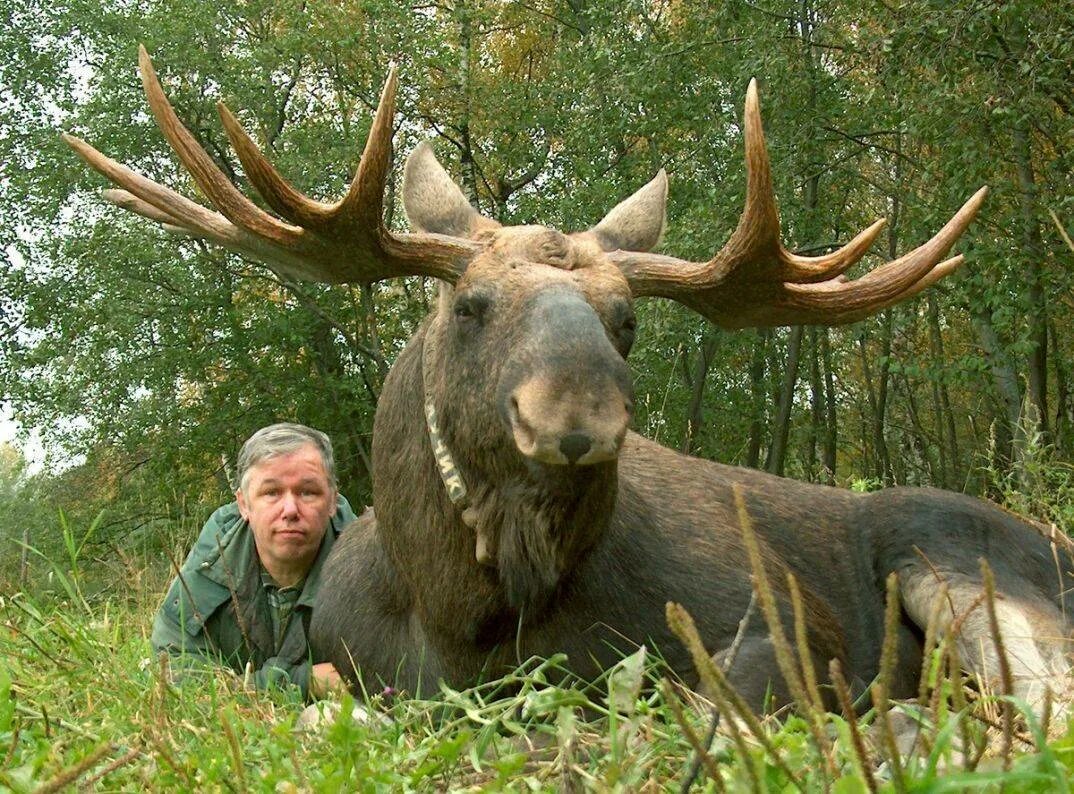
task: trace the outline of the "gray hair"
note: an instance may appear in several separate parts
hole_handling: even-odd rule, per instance
[[[332,445],[330,439],[325,433],[306,426],[294,423],[277,423],[257,430],[242,446],[237,460],[237,475],[239,487],[245,494],[252,468],[268,459],[293,452],[310,444],[318,450],[331,487],[336,488],[336,475]]]

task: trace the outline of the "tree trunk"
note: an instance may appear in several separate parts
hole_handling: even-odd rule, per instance
[[[825,432],[823,438],[823,464],[825,471],[825,482],[830,485],[834,485],[837,462],[838,442],[837,407],[834,377],[834,368],[830,342],[830,333],[828,328],[822,328],[820,333],[821,345],[821,353],[824,377],[825,407],[826,413]]]
[[[750,370],[751,400],[751,420],[746,465],[752,468],[759,468],[760,454],[766,422],[766,387],[765,378],[768,341],[771,333],[769,329],[758,329],[756,333]]]
[[[939,372],[932,372],[930,378],[930,393],[933,405],[933,432],[936,439],[938,462],[937,470],[938,478],[933,484],[945,488],[949,487],[949,476],[947,446],[944,441],[943,418],[943,413],[939,385]]]
[[[810,326],[810,373],[811,419],[804,458],[807,476],[812,482],[817,471],[817,445],[820,438],[826,435],[824,405],[824,394],[821,375],[818,330],[817,326]]]
[[[1008,472],[1019,463],[1022,444],[1021,404],[1022,400],[1018,378],[1013,366],[1003,350],[991,320],[991,313],[986,307],[971,309],[971,316],[978,338],[990,367],[994,387],[1003,407],[1003,417],[997,428],[993,464],[998,471]]]
[[[804,327],[799,325],[792,328],[789,336],[786,362],[778,406],[771,450],[766,466],[767,471],[782,476],[784,472],[786,454],[800,355],[800,351]]]
[[[691,390],[691,398],[688,409],[687,418],[687,426],[682,445],[682,453],[687,454],[693,453],[693,445],[703,421],[702,411],[704,394],[708,373],[718,340],[715,332],[710,332],[703,334],[696,367],[690,382]]]
[[[875,442],[873,428],[877,414],[877,394],[876,385],[872,372],[867,344],[867,335],[864,330],[857,337],[863,378],[868,405],[867,412],[860,409],[861,429],[861,440],[863,455],[863,466],[864,474],[882,480],[879,450],[875,449]]]
[[[460,0],[455,8],[460,29],[459,84],[463,105],[459,124],[461,149],[460,156],[461,179],[463,191],[472,205],[478,207],[478,198],[476,166],[473,155],[470,126],[471,110],[471,56],[473,33],[472,13],[466,0]]]
[[[934,295],[930,292],[927,297],[930,338],[934,365],[935,381],[938,392],[940,418],[938,423],[942,429],[943,444],[947,451],[949,485],[959,487],[962,479],[954,412],[951,407],[949,391],[944,373],[946,372],[946,357],[939,317],[939,307]]]
[[[1032,165],[1030,140],[1025,120],[1020,118],[1014,126],[1013,137],[1022,225],[1023,251],[1029,264],[1029,301],[1030,349],[1027,355],[1028,397],[1033,411],[1025,418],[1047,436],[1049,415],[1047,401],[1047,309],[1043,281],[1044,248],[1039,221],[1040,212],[1037,186]]]
[[[1054,414],[1053,439],[1056,446],[1060,451],[1067,451],[1070,447],[1068,436],[1074,424],[1074,406],[1071,402],[1068,367],[1066,362],[1060,353],[1058,337],[1054,322],[1049,322],[1049,335],[1052,348],[1052,358],[1055,370],[1057,391],[1057,400]]]
[[[936,482],[936,468],[929,451],[929,439],[920,418],[920,414],[912,385],[903,373],[901,380],[902,385],[905,390],[907,399],[908,414],[912,431],[909,436],[912,447],[918,455],[924,475],[923,482],[913,483],[920,485]]]
[[[871,362],[865,335],[859,336],[859,343],[863,372],[867,385],[871,411],[872,411],[870,436],[873,449],[873,475],[885,485],[891,485],[895,481],[886,436],[886,422],[890,377],[890,367],[892,336],[892,318],[891,309],[886,309],[882,316],[880,331],[881,362],[877,379],[873,379]]]

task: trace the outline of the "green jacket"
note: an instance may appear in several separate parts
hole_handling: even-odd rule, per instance
[[[155,652],[168,651],[176,672],[186,672],[209,663],[224,664],[240,674],[251,668],[254,684],[258,689],[295,685],[307,697],[312,663],[307,637],[311,614],[319,587],[321,570],[339,532],[356,518],[345,498],[339,495],[336,513],[331,519],[316,560],[309,572],[277,654],[267,595],[261,581],[261,566],[247,521],[241,518],[236,502],[217,509],[204,526],[194,546],[172,583],[154,621],[151,642]]]

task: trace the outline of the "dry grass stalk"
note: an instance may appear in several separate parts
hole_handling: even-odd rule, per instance
[[[735,637],[721,662],[722,671],[727,674],[732,668],[745,637],[751,619],[756,607],[757,600],[755,591],[751,590],[750,599],[746,609],[738,624]],[[692,759],[686,776],[680,789],[683,794],[688,791],[700,771],[701,759],[696,753]],[[714,707],[711,711],[711,717],[702,746],[711,747],[719,724],[720,716],[719,710]]]
[[[156,753],[184,782],[188,790],[195,791],[195,782],[188,771],[173,754],[162,735],[158,734],[152,726],[143,724],[143,731]]]
[[[158,664],[156,670],[157,685],[156,687],[158,714],[163,714],[166,700],[169,689],[170,671],[170,658],[166,651],[161,651],[158,656]]]
[[[561,794],[573,794],[584,790],[575,764],[575,752],[576,738],[572,737],[562,744],[559,763],[560,767],[559,788]]]
[[[1014,693],[1013,678],[1009,661],[1000,631],[1000,627],[995,605],[995,585],[993,572],[987,562],[982,558],[980,563],[993,642],[997,656],[1004,698],[1002,706],[1003,741],[1002,746],[1003,770],[1009,770],[1011,762],[1011,753],[1014,728],[1014,707],[1010,699]]]
[[[842,673],[841,665],[838,659],[832,659],[829,664],[829,674],[839,702],[850,731],[852,748],[857,762],[869,791],[874,793],[878,790],[877,785],[873,772],[873,761],[867,749],[859,727],[859,721],[848,686]]]
[[[900,612],[897,574],[891,573],[887,579],[886,585],[885,630],[881,653],[880,668],[878,679],[871,689],[874,705],[877,710],[879,730],[893,771],[892,781],[896,790],[901,792],[905,790],[902,761],[889,715],[889,700],[890,684],[897,658],[898,633],[900,620]]]
[[[118,758],[115,759],[93,774],[79,784],[79,788],[83,790],[87,790],[100,780],[131,762],[143,754],[142,749],[136,745]]]
[[[37,652],[47,659],[57,667],[66,671],[73,670],[73,665],[65,660],[58,658],[44,649],[36,640],[18,626],[8,620],[4,624],[4,628],[17,635],[31,644]]]
[[[724,723],[741,757],[748,774],[751,791],[758,792],[763,791],[760,778],[747,744],[734,718],[733,707],[725,696],[725,688],[726,680],[722,680],[722,674],[704,648],[692,619],[682,606],[669,603],[667,607],[667,619],[669,626],[690,650],[692,658],[704,684],[718,711],[726,716]]]
[[[824,763],[826,772],[829,778],[835,778],[837,770],[831,746],[826,730],[826,708],[820,693],[808,640],[803,603],[797,580],[793,573],[788,572],[787,581],[793,610],[795,637],[801,674],[808,702],[802,705],[810,725],[815,746]]]
[[[809,698],[811,709],[817,713],[822,714],[826,711],[813,665],[812,654],[809,647],[804,612],[800,590],[797,580],[793,573],[788,572],[787,579],[794,615],[795,638],[800,665],[806,693]]]
[[[938,646],[940,636],[939,625],[944,608],[949,604],[949,596],[947,583],[941,581],[927,622],[923,647],[922,662],[919,685],[918,701],[923,706],[929,703],[929,692],[930,686],[934,691],[939,689],[939,681],[931,681],[932,666],[935,661],[935,652]],[[943,665],[942,660],[937,669],[939,673],[942,669]]]
[[[51,730],[50,726],[53,722],[73,734],[94,742],[102,741],[100,736],[83,728],[77,724],[61,719],[49,717],[43,703],[39,712],[16,701],[14,710],[22,717],[34,720],[42,720],[46,734],[46,738],[51,738]],[[12,689],[18,689],[14,685]]]
[[[1040,720],[1041,724],[1041,734],[1047,741],[1051,724],[1053,705],[1053,694],[1050,687],[1045,690],[1041,716]]]
[[[236,581],[233,573],[227,564],[219,536],[217,536],[216,541],[219,558],[223,568],[234,614],[242,636],[245,648],[252,653],[255,647],[252,643],[243,615],[243,611],[238,599]]]
[[[940,712],[940,701],[943,695],[943,675],[947,657],[938,649],[941,636],[939,626],[945,606],[951,605],[947,584],[941,580],[927,623],[922,652],[922,663],[920,673],[918,693],[918,703],[932,714],[937,716]],[[932,737],[924,730],[920,735],[924,755],[931,754],[933,747]]]
[[[204,623],[204,618],[197,609],[196,605],[196,601],[193,597],[183,574],[180,564],[171,549],[167,550],[168,557],[172,570],[176,576],[187,597],[187,601],[193,611],[194,616],[200,623]]]
[[[661,684],[662,693],[672,712],[676,721],[710,779],[713,780],[716,791],[723,792],[726,788],[716,763],[709,753],[707,748],[700,740],[687,721],[680,702],[669,680],[665,678]],[[689,773],[683,784],[681,790],[686,791],[693,784]]]
[[[722,663],[723,671],[728,673],[733,665],[746,634],[751,619],[755,611],[757,603],[757,596],[756,591],[751,590],[750,598],[746,609],[738,624],[735,637]]]
[[[962,739],[964,770],[968,772],[975,770],[983,755],[987,742],[983,741],[977,745],[974,740],[967,717],[969,713],[968,704],[965,692],[961,662],[957,647],[956,636],[952,631],[945,639],[945,648],[947,660],[947,674],[950,682],[952,702],[955,713],[959,715],[959,726]],[[969,751],[972,746],[974,750],[972,756]]]
[[[800,667],[785,634],[777,603],[768,580],[760,547],[749,516],[742,487],[737,483],[732,486],[741,532],[752,570],[755,589],[760,600],[763,615],[768,626],[778,665],[792,697],[805,716],[810,729],[814,744],[823,762],[825,771],[830,777],[834,776],[835,766],[824,726],[824,712],[814,706],[805,682],[804,659],[809,657],[808,642],[804,642],[806,651]],[[791,598],[796,623],[803,612],[799,593],[795,587]],[[803,617],[801,633],[805,633]]]
[[[1037,749],[1036,743],[1034,737],[1027,731],[1013,730],[1011,734],[1012,741],[1016,740],[1022,744],[1025,750],[1033,750]],[[997,731],[1004,731],[1004,726],[1002,720],[996,720],[983,713],[977,712],[973,712],[971,716],[984,725]]]
[[[751,590],[750,599],[746,609],[738,624],[735,637],[721,662],[722,671],[727,674],[733,666],[745,637],[751,619],[757,605],[756,591]],[[719,724],[720,714],[718,710],[713,707],[709,724],[703,741],[704,747],[711,747]],[[696,778],[700,770],[701,759],[695,754],[680,790],[685,793]]]
[[[304,790],[310,790],[309,782],[305,775],[297,755],[296,749],[292,746],[289,753],[291,762],[300,787]]]
[[[220,716],[221,723],[230,751],[233,764],[238,780],[240,791],[245,792],[248,790],[241,748],[238,737],[230,721],[225,713],[221,711]]]
[[[59,790],[73,783],[86,771],[91,768],[102,758],[115,750],[115,745],[110,742],[105,742],[89,754],[71,766],[63,770],[36,789],[34,794],[48,794]]]
[[[774,765],[784,774],[799,791],[804,791],[803,786],[787,765],[767,735],[757,716],[730,683],[723,672],[715,663],[704,648],[692,618],[681,605],[668,602],[667,609],[667,620],[669,627],[689,650],[704,687],[708,690],[717,706],[727,717],[726,723],[731,731],[736,729],[734,717],[741,719],[754,737],[762,746]]]
[[[760,600],[763,615],[768,626],[780,669],[791,695],[801,707],[808,709],[809,701],[801,675],[788,640],[785,634],[778,606],[768,580],[760,548],[748,514],[741,486],[737,483],[732,486],[743,540],[751,567],[755,589]]]

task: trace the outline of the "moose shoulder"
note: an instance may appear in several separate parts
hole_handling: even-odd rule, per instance
[[[382,196],[390,163],[395,74],[386,83],[357,175],[343,200],[325,205],[299,194],[279,175],[222,105],[223,123],[249,178],[276,215],[264,211],[236,190],[180,122],[165,97],[143,49],[140,67],[151,108],[181,160],[218,211],[210,210],[136,174],[73,137],[67,140],[85,160],[119,186],[105,197],[154,221],[245,254],[288,276],[336,283],[421,274],[442,280],[439,302],[389,372],[376,415],[373,450],[375,507],[339,539],[329,562],[312,630],[316,652],[351,674],[417,691],[442,679],[457,687],[505,671],[529,656],[566,652],[573,671],[590,677],[642,642],[657,647],[673,669],[693,683],[693,664],[665,625],[665,603],[678,601],[691,613],[711,654],[728,649],[750,601],[751,583],[733,493],[741,492],[785,621],[792,620],[786,573],[799,581],[815,670],[838,658],[847,677],[865,685],[877,674],[884,629],[885,579],[895,572],[902,609],[894,695],[915,691],[925,626],[935,611],[941,632],[958,620],[962,660],[977,673],[995,675],[997,654],[980,599],[979,557],[990,562],[1001,597],[996,604],[1018,694],[1031,699],[1065,686],[1067,626],[1061,599],[1072,583],[1047,540],[1025,523],[980,501],[936,490],[899,488],[865,496],[686,457],[629,432],[633,393],[626,360],[635,337],[634,298],[653,295],[679,301],[722,327],[849,323],[914,295],[959,266],[962,257],[943,259],[983,202],[984,189],[970,199],[935,237],[904,256],[850,282],[840,275],[864,254],[883,224],[873,224],[840,250],[821,257],[797,257],[782,246],[755,84],[748,89],[745,114],[747,205],[729,242],[706,263],[647,253],[663,234],[667,181],[663,172],[589,230],[568,235],[541,226],[503,227],[472,209],[425,144],[414,150],[405,167],[403,198],[413,234],[392,233],[382,225]],[[770,686],[781,699],[786,694],[762,620],[748,627],[728,677],[756,705]]]

